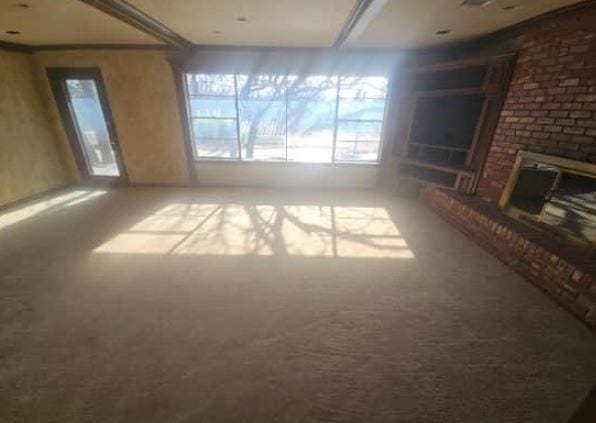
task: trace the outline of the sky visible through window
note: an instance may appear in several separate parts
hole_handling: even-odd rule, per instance
[[[336,162],[378,162],[388,85],[387,78],[378,76],[350,77],[331,75],[223,74],[187,74],[186,79],[194,152],[196,158],[229,159],[253,161]]]

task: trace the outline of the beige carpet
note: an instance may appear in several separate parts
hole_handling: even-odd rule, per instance
[[[0,214],[0,422],[508,422],[564,423],[596,381],[596,340],[594,334],[533,287],[420,204],[373,193],[333,191],[198,190],[137,188],[106,192],[81,190],[56,194],[52,198]]]

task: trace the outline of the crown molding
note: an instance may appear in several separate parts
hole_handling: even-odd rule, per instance
[[[76,50],[141,50],[148,51],[146,50],[163,51],[172,51],[176,49],[172,46],[161,44],[59,44],[55,45],[40,45],[30,46],[31,50],[35,52],[42,51],[53,51]]]
[[[353,30],[354,29],[365,12],[371,4],[373,0],[357,0],[333,45],[333,47],[341,47],[345,42],[348,38]]]
[[[30,54],[33,54],[34,52],[33,48],[30,46],[25,44],[15,43],[0,41],[0,50],[18,52]]]
[[[542,25],[554,21],[555,19],[567,17],[575,13],[593,8],[596,10],[596,0],[585,0],[557,9],[553,10],[501,29],[491,33],[476,38],[472,41],[478,44],[483,45],[510,40],[525,33],[537,28]]]

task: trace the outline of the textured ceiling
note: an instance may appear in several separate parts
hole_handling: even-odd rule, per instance
[[[328,46],[332,45],[355,4],[355,0],[176,0],[172,1],[156,0],[127,0],[132,4],[189,40],[198,44],[262,45],[277,46]],[[246,18],[245,22],[238,21],[238,18]]]
[[[349,40],[348,45],[359,46],[414,48],[431,46],[447,42],[460,41],[487,34],[552,10],[579,2],[579,0],[496,0],[484,6],[473,7],[461,6],[462,0],[390,0],[384,8],[358,38]],[[438,30],[452,30],[448,35],[435,35]],[[512,9],[503,9],[514,5]]]
[[[127,0],[133,5],[195,44],[286,46],[332,46],[357,0]],[[484,35],[536,16],[581,1],[577,0],[495,0],[484,6],[476,7],[461,7],[462,0],[374,0],[385,5],[376,16],[369,16],[369,25],[360,27],[345,45],[356,47],[381,47],[418,48],[465,40]],[[0,41],[37,45],[42,44],[153,44],[161,42],[124,23],[77,0],[0,0]],[[438,30],[452,30],[447,35],[436,35]],[[21,31],[19,35],[10,35],[5,32],[14,30]],[[28,8],[20,7],[20,3],[27,3]]]
[[[161,43],[152,37],[81,2],[77,0],[0,0],[0,41],[37,45],[44,44],[120,44],[124,43],[139,44],[150,44]],[[20,31],[19,35],[9,35],[5,31]],[[23,3],[29,6],[28,8],[20,7]]]

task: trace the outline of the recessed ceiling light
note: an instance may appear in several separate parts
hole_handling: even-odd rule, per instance
[[[249,20],[245,17],[239,17],[238,16],[237,21],[242,22],[246,22]]]
[[[440,30],[436,31],[435,35],[445,35],[450,33],[453,31],[450,29],[442,29],[444,30]]]
[[[10,30],[6,31],[6,34],[13,35],[19,35],[20,33],[20,31]]]

